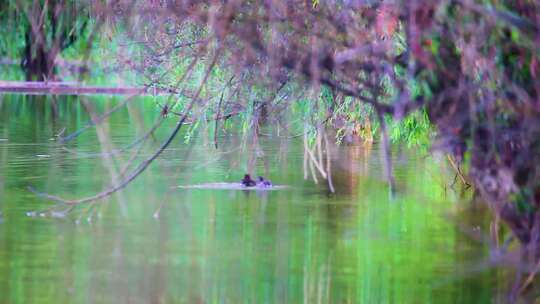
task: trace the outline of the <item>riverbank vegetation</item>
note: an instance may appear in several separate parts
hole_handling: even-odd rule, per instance
[[[233,125],[240,129],[255,143],[264,125],[272,124],[280,136],[304,136],[307,150],[312,152],[311,174],[328,178],[324,169],[323,147],[328,133],[333,140],[346,143],[356,139],[380,141],[385,157],[385,176],[390,184],[394,184],[391,157],[391,142],[402,141],[447,153],[464,181],[472,183],[494,214],[512,232],[506,236],[497,224],[492,227],[491,236],[497,249],[504,253],[510,244],[519,244],[513,252],[521,260],[512,298],[527,290],[539,268],[540,245],[540,82],[536,79],[539,67],[540,5],[534,1],[439,1],[381,1],[367,4],[361,1],[141,1],[136,3],[117,1],[105,5],[96,1],[84,6],[77,1],[35,1],[33,6],[24,7],[8,1],[1,20],[21,19],[13,38],[18,44],[11,46],[4,40],[0,44],[2,56],[18,56],[28,79],[49,79],[59,75],[54,65],[60,55],[90,62],[84,69],[91,69],[94,62],[104,68],[118,66],[119,77],[154,91],[167,92],[170,96],[155,102],[160,114],[148,135],[166,120],[178,121],[160,147],[145,160],[132,166],[118,182],[95,196],[69,200],[49,195],[45,196],[71,206],[102,199],[123,188],[136,178],[168,147],[183,127],[194,133],[201,124],[211,124],[215,133]],[[75,52],[76,41],[85,41]],[[106,118],[106,114],[93,121],[97,123]]]

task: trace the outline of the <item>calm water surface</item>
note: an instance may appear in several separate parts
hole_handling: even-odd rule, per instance
[[[148,100],[135,100],[129,107],[114,114],[109,122],[96,129],[92,128],[64,146],[53,138],[63,130],[66,135],[84,126],[89,118],[86,108],[91,107],[100,113],[118,103],[110,98],[43,97],[0,95],[0,303],[382,303],[487,303],[498,297],[502,285],[495,270],[477,267],[487,256],[487,246],[468,237],[452,218],[482,230],[486,221],[483,213],[470,211],[446,185],[451,182],[451,175],[435,157],[401,148],[394,156],[398,192],[392,197],[381,176],[382,170],[378,146],[357,145],[332,148],[332,175],[338,193],[331,195],[326,185],[303,179],[303,145],[300,139],[262,137],[256,147],[239,136],[220,133],[218,150],[214,146],[212,136],[192,135],[191,144],[184,143],[186,132],[138,179],[124,191],[99,204],[79,206],[64,218],[30,217],[26,213],[50,207],[54,204],[30,193],[28,187],[70,198],[78,198],[96,193],[119,177],[132,156],[129,151],[113,157],[97,157],[91,154],[126,147],[147,130],[159,113]],[[263,193],[232,190],[182,189],[177,185],[239,181],[249,164],[254,164],[256,171],[268,175],[275,183],[289,185],[290,189]],[[162,142],[176,119],[172,117],[133,161],[139,161]]]

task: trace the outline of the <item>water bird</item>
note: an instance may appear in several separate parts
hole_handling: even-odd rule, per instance
[[[257,185],[263,187],[268,187],[272,186],[272,184],[270,180],[263,178],[265,177],[259,176],[258,177]]]
[[[255,181],[251,178],[250,174],[245,174],[243,179],[241,180],[241,184],[246,187],[252,187],[257,185],[256,181]]]

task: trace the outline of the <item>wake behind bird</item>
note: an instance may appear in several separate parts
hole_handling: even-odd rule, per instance
[[[207,183],[191,185],[180,185],[176,188],[187,189],[197,189],[220,190],[248,190],[265,191],[282,190],[290,188],[286,185],[259,186],[246,187],[241,183],[236,182],[232,183],[222,182],[218,182],[216,183]]]

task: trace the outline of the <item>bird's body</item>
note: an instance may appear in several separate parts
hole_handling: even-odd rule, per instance
[[[259,176],[257,181],[257,185],[261,187],[271,187],[272,185],[271,181],[264,178],[265,177]]]
[[[253,180],[249,174],[245,174],[244,178],[241,180],[241,184],[246,187],[252,187],[257,185],[257,182]]]
[[[266,179],[262,176],[257,176],[257,180],[253,180],[250,175],[251,174],[245,174],[243,179],[241,180],[241,184],[245,187],[253,187],[255,186],[263,188],[271,187],[272,185],[271,181]]]

